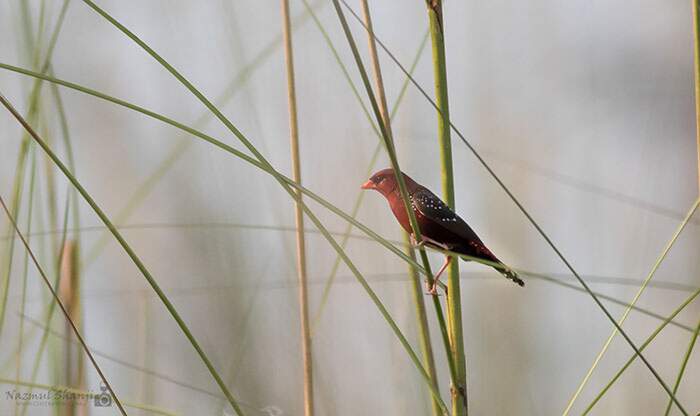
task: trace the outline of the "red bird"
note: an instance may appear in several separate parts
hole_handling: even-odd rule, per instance
[[[506,277],[519,285],[524,287],[524,283],[517,274],[495,257],[466,222],[453,212],[447,205],[428,189],[417,183],[408,176],[402,173],[407,189],[408,196],[419,227],[422,239],[417,245],[426,245],[493,262],[499,264],[501,268],[493,267]],[[381,193],[388,201],[393,213],[404,230],[414,237],[409,218],[404,205],[393,169],[389,168],[377,172],[366,182],[362,185],[362,189],[373,189]],[[439,277],[452,261],[452,256],[446,255],[445,262],[436,274],[434,283],[428,290],[430,294],[435,294]]]

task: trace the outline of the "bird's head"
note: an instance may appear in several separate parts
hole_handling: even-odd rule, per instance
[[[399,188],[396,176],[392,168],[386,168],[375,173],[360,187],[363,189],[371,189],[379,192],[386,197],[395,191],[397,191]],[[407,175],[402,173],[405,184],[409,193],[419,185]]]

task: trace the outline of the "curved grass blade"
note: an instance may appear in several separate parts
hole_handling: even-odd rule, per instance
[[[208,108],[212,111],[219,120],[254,154],[261,166],[273,176],[293,198],[297,200],[287,181],[294,182],[278,173],[236,127],[198,90],[183,76],[153,50],[135,35],[90,0],[82,1],[107,20],[140,46],[165,68]],[[298,201],[304,208],[305,213],[321,232],[335,250],[342,256],[344,261],[362,285],[398,338],[411,359],[429,385],[434,396],[439,398],[439,393],[433,385],[415,353],[379,299],[347,256],[315,216],[302,201]],[[129,247],[128,251],[133,260],[139,259],[121,237],[110,221],[109,226],[125,249]],[[202,352],[202,357],[205,362],[222,389],[225,388],[221,379]],[[228,396],[234,409],[239,410],[232,399],[229,392]],[[86,199],[90,196],[80,187],[81,193]],[[189,338],[194,346],[198,347],[194,338]],[[159,289],[155,281],[151,279],[153,287]],[[147,272],[144,266],[139,262],[143,270]],[[173,308],[174,316],[178,316]],[[301,190],[303,188],[297,184]],[[104,220],[108,220],[105,215]]]
[[[632,348],[669,396],[673,398],[675,402],[683,412],[682,407],[675,399],[670,389],[647,359],[640,353],[639,349],[627,334],[617,323],[614,318],[563,254],[545,232],[539,224],[525,208],[490,166],[469,142],[450,120],[449,122],[450,128],[455,132],[463,143],[467,146],[470,151],[498,184],[542,237],[563,263],[576,278],[607,318],[616,328],[628,344]],[[388,55],[407,76],[411,76],[395,57],[381,41],[373,35],[376,41]],[[439,107],[416,81],[413,77],[410,77],[413,84],[439,113]],[[345,0],[341,0],[344,5],[366,30],[368,30],[364,25],[361,19],[347,3]]]
[[[698,184],[700,188],[700,0],[692,0],[693,29],[694,43],[694,74],[696,130],[696,142],[698,177]],[[700,322],[699,322],[692,337],[677,376],[673,389],[674,395],[678,391],[684,372],[695,345],[700,329]],[[671,409],[672,403],[669,402],[664,413],[667,416]]]
[[[366,71],[355,42],[339,3],[338,0],[332,0],[337,15],[360,74],[374,114],[394,172],[402,172],[400,168],[393,139],[385,123]],[[446,350],[446,355],[452,381],[457,380],[458,374],[454,356],[451,352],[450,339],[437,295],[433,299],[444,346]],[[408,214],[414,239],[418,242],[422,240],[421,233],[413,211],[410,206],[407,190],[403,175],[397,174],[396,176],[404,208]],[[434,280],[429,261],[425,249],[419,250],[428,285],[432,285]]]
[[[27,134],[23,133],[15,171],[17,172],[13,186],[12,213],[16,218],[18,214],[17,210],[21,199],[21,190],[24,180],[24,167],[26,162],[27,152],[30,140]],[[2,284],[2,289],[0,303],[0,335],[2,332],[6,308],[6,302],[9,289],[9,281],[13,263],[14,239],[8,247],[7,264]],[[55,28],[51,36],[45,58],[39,71],[44,74],[49,70],[51,58],[68,8],[69,0],[64,0]],[[29,120],[34,120],[39,110],[39,101],[42,83],[42,78],[35,78],[29,97],[29,107],[26,114]],[[23,26],[27,43],[30,47],[34,46],[34,41],[26,2],[21,2],[21,9],[24,21]],[[39,47],[33,47],[32,59],[34,67],[38,67],[40,58]]]
[[[239,415],[243,414],[232,395],[219,376],[215,369],[181,317],[140,259],[114,226],[106,215],[68,169],[24,119],[0,93],[0,101],[24,127],[35,141],[69,180],[102,221],[106,225],[157,294],[203,361],[229,402]]]
[[[15,219],[11,214],[1,195],[0,197],[0,203],[7,216],[28,253],[47,287],[58,304],[76,336],[100,377],[114,399],[114,401],[122,415],[126,416],[126,412],[110,384],[85,343],[81,335],[56,292],[32,251],[27,241],[21,232],[17,224]],[[17,117],[22,118],[9,104],[1,94],[0,101]]]
[[[618,322],[619,327],[623,325],[632,309],[639,299],[649,283],[677,240],[697,209],[700,202],[699,198],[693,204],[684,219],[678,227],[660,255],[659,256],[642,284],[636,293],[631,302],[626,308]],[[563,413],[564,416],[568,415],[572,408],[574,403],[584,388],[614,339],[618,332],[616,328],[614,328],[579,385],[574,394],[569,401]]]
[[[424,364],[435,386],[439,388],[438,381],[431,344],[429,327],[427,323],[426,311],[422,287],[419,275],[412,267],[408,266],[409,275],[412,279],[411,286],[418,324],[418,331],[420,343],[423,351]],[[373,72],[381,120],[378,119],[384,126],[389,140],[393,143],[393,131],[391,123],[391,117],[388,107],[380,63],[377,55],[376,46],[372,36],[368,36],[368,46],[370,54],[370,60]],[[361,0],[365,22],[371,31],[372,25],[371,14],[367,0]],[[439,319],[443,340],[445,346],[450,345],[443,319]],[[431,402],[433,414],[437,416],[441,413],[439,403],[433,398]],[[441,306],[436,296],[432,297],[438,315],[442,315]],[[415,250],[409,246],[406,253],[415,261]],[[404,240],[409,242],[409,236],[404,232]],[[356,60],[359,66],[362,66],[362,62]],[[450,362],[450,369],[455,366]],[[429,265],[425,263],[427,271]],[[446,350],[449,359],[449,350]]]
[[[683,376],[689,360],[700,332],[700,321],[699,321],[689,343],[676,379],[673,390],[673,393],[676,394],[680,385]],[[668,416],[672,406],[673,402],[669,400],[665,412],[665,416]]]
[[[185,381],[179,380],[173,377],[133,363],[119,358],[96,349],[90,346],[88,346],[94,356],[100,357],[106,360],[137,372],[157,379],[176,386],[180,387],[226,402],[226,397],[221,394],[210,391],[197,386]],[[79,345],[77,341],[45,325],[39,321],[23,314],[20,318],[34,325],[33,328],[45,329],[54,337]],[[240,405],[257,411],[260,410],[260,406],[238,401]],[[127,407],[133,407],[127,402],[121,401]],[[22,381],[18,384],[22,385]]]
[[[309,8],[307,0],[302,0],[305,6],[311,15],[318,29],[332,53],[356,99],[361,107],[363,112],[373,130],[380,140],[373,152],[368,165],[366,176],[368,177],[372,172],[382,148],[381,133],[378,129],[358,91],[346,67],[343,63],[328,33],[314,12]],[[341,262],[340,256],[335,259],[328,278],[323,290],[317,311],[313,320],[312,331],[318,324],[325,308],[336,275]],[[405,79],[400,90],[393,107],[390,116],[390,120],[394,117],[404,96],[408,86],[408,79]],[[350,214],[354,220],[358,213],[364,198],[365,192],[359,192],[356,198]],[[427,42],[427,32],[423,39],[410,68],[410,72],[413,73]],[[353,223],[348,223],[340,244],[344,250],[353,227]]]
[[[258,168],[263,169],[257,161],[203,133],[168,118],[159,114],[108,95],[62,80],[10,65],[0,63],[0,68],[33,77],[40,77],[48,81],[113,103],[143,114],[182,130],[196,137],[211,143],[253,165]],[[300,188],[306,195],[311,197],[328,209],[366,233],[368,237],[350,234],[350,238],[368,239],[379,243],[391,250],[394,244],[401,244],[401,242],[387,240],[375,234],[360,223],[356,223],[350,216],[337,209],[317,195],[305,188]],[[295,231],[293,227],[262,226],[228,223],[183,224],[175,223],[148,223],[118,226],[117,229],[128,229],[176,227],[235,227],[269,229],[279,229],[289,231]],[[623,284],[632,284],[632,282],[620,282],[627,279],[601,278],[590,276],[588,280],[604,283]],[[698,288],[680,284],[666,285],[652,284],[652,286],[677,290],[692,291]],[[70,230],[79,232],[101,230],[105,226],[87,226]],[[529,274],[535,277],[541,278],[546,275],[526,271],[521,269],[515,269],[522,274]],[[32,233],[34,235],[40,235],[63,232],[63,230],[52,230],[54,231]],[[406,261],[422,273],[421,266],[414,262]],[[296,187],[295,183],[287,178],[287,183],[291,186]],[[693,331],[688,327],[678,324],[676,325],[689,331]],[[307,228],[306,232],[319,232]],[[343,236],[341,232],[331,233]],[[472,259],[478,263],[481,259]],[[597,292],[596,296],[604,296]],[[3,239],[11,238],[4,235]],[[459,253],[451,253],[455,256]],[[608,300],[614,299],[608,296]],[[626,307],[626,303],[621,303]]]
[[[206,141],[240,158],[258,168],[263,169],[259,163],[250,157],[199,131],[154,112],[119,99],[73,83],[10,65],[0,63],[0,68],[28,76],[41,78],[48,81],[95,97],[135,111],[182,130],[196,137]],[[357,238],[370,239],[379,243],[393,251],[394,244],[402,244],[398,242],[390,242],[375,234],[369,229],[306,188],[301,187],[302,192],[309,196],[337,215],[349,222],[370,236],[366,237],[351,234],[351,238]],[[118,229],[145,228],[178,227],[251,227],[247,225],[223,223],[191,224],[159,224],[140,224],[119,226]],[[691,291],[697,288],[680,285],[674,285],[669,289]],[[605,283],[617,283],[617,279],[604,278],[596,280],[595,276],[587,278]],[[90,226],[71,231],[86,231],[102,229],[102,226]],[[525,271],[521,269],[515,269],[522,274],[528,273],[535,277],[542,278],[546,275]],[[414,262],[406,261],[422,273],[424,273],[420,265]],[[267,226],[252,226],[257,228],[276,229],[281,227]],[[286,179],[287,183],[294,187],[298,186],[290,179]],[[680,324],[672,323],[689,331],[693,330]],[[293,231],[291,227],[281,228],[281,229]],[[606,297],[605,299],[613,301],[614,298]],[[319,232],[314,230],[306,230],[306,232]],[[628,304],[618,300],[623,306]],[[53,232],[62,232],[62,230],[54,230]],[[597,297],[605,295],[596,293]],[[477,263],[481,259],[474,259]],[[34,233],[37,235],[45,233]],[[566,287],[574,288],[570,285]],[[580,288],[576,290],[585,290]]]
[[[273,175],[270,170],[266,169],[262,163],[246,154],[200,131],[157,113],[147,109],[117,98],[77,84],[11,65],[0,63],[0,69],[5,69],[28,76],[40,78],[63,86],[113,103],[143,114],[184,131],[213,145],[237,157],[269,174]],[[317,194],[276,171],[272,169],[287,185],[300,190],[305,195],[346,221],[353,224],[358,229],[408,263],[415,267],[424,275],[425,271],[421,265],[412,261],[409,257],[387,240],[380,236],[368,227],[353,218]]]
[[[668,316],[660,326],[656,328],[648,338],[639,347],[640,351],[643,351],[667,325],[687,306],[700,294],[700,289],[697,289],[673,312]],[[616,373],[610,381],[606,385],[596,396],[591,403],[587,406],[582,415],[587,415],[609,390],[625,371],[634,361],[639,355],[636,351]]]
[[[518,269],[517,272],[521,275],[530,277],[548,282],[586,294],[588,293],[581,287],[561,280],[548,275],[526,271]],[[633,310],[653,318],[664,321],[665,317],[655,312],[631,304],[624,301],[602,293],[594,291],[595,294],[600,298],[624,307],[629,307]],[[679,328],[692,333],[693,329],[689,326],[676,321],[672,321],[669,323]]]
[[[115,225],[123,224],[150,193],[157,183],[186,152],[193,143],[185,136],[179,138],[168,154],[158,165],[147,179],[135,188],[136,190],[125,204],[114,216]],[[216,107],[222,107],[228,104],[257,70],[275,54],[282,42],[282,35],[278,34],[249,61],[234,77],[215,100]],[[107,232],[96,242],[92,245],[85,256],[84,267],[88,268],[102,252],[112,236]],[[297,14],[292,20],[292,30],[296,31],[305,25],[314,9],[320,10],[326,5],[325,1],[318,1],[311,5],[306,12]],[[205,110],[193,124],[194,128],[199,129],[203,128],[212,118],[212,112]]]

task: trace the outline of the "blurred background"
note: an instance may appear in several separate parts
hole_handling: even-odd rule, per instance
[[[525,206],[593,290],[628,304],[699,195],[694,108],[691,4],[683,1],[532,1],[446,2],[445,25],[451,119]],[[247,415],[297,415],[302,413],[302,372],[293,201],[269,174],[203,141],[137,112],[58,86],[72,147],[76,177],[122,232],[187,323]],[[70,184],[37,146],[28,147],[18,220],[23,231],[31,214],[30,243],[51,280],[62,274],[61,292],[72,300],[87,343],[121,399],[181,414],[234,415],[209,373],[144,277],[80,196],[77,220]],[[613,328],[587,293],[531,276],[522,290],[483,265],[462,263],[462,298],[470,411],[476,415],[561,415]],[[278,1],[128,1],[102,0],[97,4],[144,40],[212,100],[280,172],[291,175],[282,17]],[[317,414],[327,415],[421,415],[430,413],[430,396],[421,377],[381,315],[345,265],[340,266],[325,305],[321,296],[338,255],[307,221],[308,270]],[[317,24],[300,1],[291,1],[303,184],[345,212],[351,212],[369,172],[390,166],[385,152],[370,166],[378,139]],[[81,1],[69,4],[48,69],[56,76],[136,104],[197,128],[240,150],[245,148],[199,101],[144,51]],[[82,352],[65,339],[71,332],[59,310],[46,322],[51,297],[19,240],[15,240],[0,338],[1,413],[38,415],[62,413],[60,406],[26,404],[6,392],[30,390],[11,381],[61,386],[76,381],[75,367]],[[457,211],[503,261],[515,268],[545,274],[575,287],[580,285],[471,152],[452,135]],[[12,0],[0,2],[0,62],[40,72],[63,1]],[[436,111],[415,87],[409,85],[393,120],[401,169],[437,193],[441,190]],[[346,250],[418,352],[417,326],[406,263],[354,228]],[[418,57],[414,78],[432,95],[434,91],[430,44],[420,49],[429,25],[424,2],[371,1],[375,33],[407,68]],[[636,305],[665,318],[700,286],[698,217],[689,222]],[[590,414],[662,414],[669,398],[647,368],[636,360]],[[689,305],[667,326],[644,354],[671,387],[700,316],[698,303]],[[0,196],[12,202],[24,130],[4,109],[0,118]],[[65,162],[69,156],[54,87],[44,82],[32,124]],[[571,410],[579,415],[633,352],[618,335]],[[309,2],[364,101],[367,97],[330,0]],[[380,194],[365,194],[357,219],[387,239],[401,241],[401,230]],[[32,78],[1,69],[0,92],[26,116],[31,102]],[[700,412],[700,357],[691,356],[677,397],[691,414]],[[663,321],[633,310],[623,327],[639,346]],[[432,308],[427,309],[443,398],[449,399],[449,375]],[[380,51],[389,106],[397,100],[406,76]],[[1,279],[7,278],[12,229],[5,215],[0,219]],[[329,230],[342,234],[347,222],[311,201],[309,205]],[[100,392],[100,378],[86,359],[82,389]],[[347,17],[367,65],[367,35],[357,21]],[[116,407],[96,407],[91,403],[77,411],[97,415],[118,414]],[[625,307],[602,300],[617,319]],[[32,211],[29,202],[31,171],[36,176]],[[60,248],[76,256],[63,256],[63,272],[57,266]],[[67,245],[61,244],[68,202]],[[153,410],[130,409],[129,414],[153,414]],[[443,257],[430,254],[434,271]],[[46,347],[38,355],[46,327]]]

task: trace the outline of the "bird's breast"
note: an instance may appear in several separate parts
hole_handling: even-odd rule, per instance
[[[397,220],[405,231],[412,235],[413,231],[410,224],[410,220],[404,205],[402,198],[399,196],[395,196],[389,200],[391,209]],[[416,216],[417,221],[419,213],[414,209],[413,211]]]

